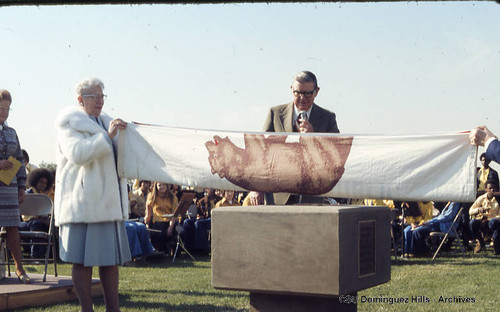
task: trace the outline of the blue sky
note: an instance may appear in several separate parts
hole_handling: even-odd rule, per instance
[[[317,75],[321,89],[315,103],[336,112],[340,131],[351,134],[413,134],[462,131],[484,123],[500,135],[500,116],[497,109],[500,96],[500,5],[493,2],[466,2],[333,3],[305,3],[174,5],[33,6],[0,7],[0,57],[2,64],[0,87],[10,90],[14,98],[9,124],[17,130],[23,147],[29,151],[33,163],[55,162],[56,136],[53,125],[54,117],[63,106],[76,105],[75,84],[85,77],[99,77],[104,81],[108,98],[103,111],[126,120],[180,127],[227,130],[260,131],[269,107],[289,102],[291,98],[289,87],[294,74],[301,70],[311,70]]]

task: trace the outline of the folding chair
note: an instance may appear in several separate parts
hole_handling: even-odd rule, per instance
[[[24,202],[19,207],[21,215],[37,216],[44,217],[49,217],[49,229],[47,233],[42,231],[19,231],[21,245],[46,245],[46,251],[44,261],[45,267],[44,269],[43,282],[46,282],[47,269],[49,260],[53,260],[55,276],[57,276],[57,257],[55,247],[54,219],[53,218],[54,213],[52,200],[46,195],[42,194],[26,194]],[[9,247],[6,238],[6,232],[3,230],[0,234],[0,238],[6,242],[5,247],[6,261],[8,269],[8,275],[11,276],[10,267]],[[39,260],[25,258],[21,260],[28,263]],[[51,251],[52,253],[52,257],[50,257]]]
[[[183,241],[181,237],[181,233],[183,232],[182,227],[179,225],[178,224],[176,228],[177,230],[176,241],[177,239],[175,251],[173,255],[172,263],[174,263],[178,252],[179,250],[179,246],[183,250],[190,256],[193,261],[197,261],[195,259],[187,249],[185,246]],[[180,230],[179,228],[180,226]]]
[[[439,246],[436,250],[433,256],[432,260],[434,260],[440,251],[442,247],[448,239],[453,239],[453,243],[455,244],[455,249],[459,248],[462,252],[462,256],[465,256],[465,248],[460,243],[460,238],[455,226],[460,215],[462,212],[463,208],[462,206],[456,215],[450,227],[446,233],[444,232],[431,232],[428,237],[435,238],[433,237],[441,238],[441,241]]]

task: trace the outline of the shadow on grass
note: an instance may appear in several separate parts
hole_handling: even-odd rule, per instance
[[[146,268],[148,267],[155,268],[159,267],[164,268],[170,267],[181,268],[186,268],[196,266],[200,263],[208,263],[210,266],[210,257],[206,256],[197,258],[195,257],[196,261],[194,261],[188,256],[177,258],[173,263],[171,257],[166,257],[148,260],[145,264],[136,265],[133,267],[140,268]]]
[[[403,259],[399,257],[396,261],[392,256],[391,261],[391,266],[406,266],[441,264],[461,266],[471,266],[479,264],[479,263],[489,265],[499,265],[500,256],[496,256],[492,253],[474,254],[470,253],[466,253],[465,256],[459,255],[447,255],[449,254],[439,255],[433,261],[432,256],[426,257],[420,257],[408,259]]]
[[[178,311],[204,311],[202,312],[211,311],[248,311],[248,309],[238,309],[227,305],[223,305],[188,303],[173,304],[162,302],[153,302],[137,300],[135,297],[135,301],[131,301],[129,295],[120,295],[120,307],[124,309],[130,309],[139,311],[142,310],[157,310],[173,312]],[[100,299],[93,302],[104,306],[104,301],[101,297]],[[208,293],[200,293],[204,296],[209,295],[212,295]],[[191,295],[194,293],[187,292],[183,294],[187,294]],[[226,294],[224,297],[228,297]],[[152,293],[155,294],[154,290]]]
[[[168,290],[147,290],[147,294],[157,294],[155,293],[163,294],[165,293],[173,295],[179,295],[177,294],[188,296],[193,296],[202,297],[207,296],[212,297],[229,298],[227,297],[236,298],[244,298],[249,296],[249,292],[237,291],[229,291],[217,290],[204,292],[194,291],[188,291]],[[128,295],[123,295],[124,297]]]

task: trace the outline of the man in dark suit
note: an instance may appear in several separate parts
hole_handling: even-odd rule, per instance
[[[486,150],[486,158],[490,159],[500,164],[500,142],[496,136],[485,126],[480,126],[473,129],[470,133],[469,139],[472,144],[475,145],[485,146]]]
[[[321,132],[339,133],[335,114],[315,104],[314,101],[320,89],[318,86],[316,77],[311,71],[300,71],[294,78],[290,87],[293,97],[293,101],[287,104],[272,107],[269,112],[263,128],[264,132],[298,132],[302,133]],[[276,193],[274,194],[265,194],[265,200],[266,204],[279,204],[277,205],[300,203],[323,203],[323,197],[305,196],[300,195],[292,196],[287,193]],[[251,204],[257,204],[257,193],[251,192],[249,195]]]
[[[316,76],[312,72],[306,71],[302,71],[295,76],[292,85],[290,86],[293,97],[293,101],[287,104],[276,106],[271,108],[262,131],[271,132],[325,132],[340,133],[337,126],[336,117],[334,113],[320,107],[314,101],[320,89],[317,84]]]

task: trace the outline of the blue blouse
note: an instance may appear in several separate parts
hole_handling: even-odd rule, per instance
[[[0,124],[0,160],[8,159],[11,155],[22,163],[21,167],[14,178],[10,185],[10,186],[25,187],[26,179],[26,172],[23,159],[24,160],[19,141],[16,131],[12,128],[5,125],[6,124]],[[5,186],[4,182],[0,182],[0,186]]]

